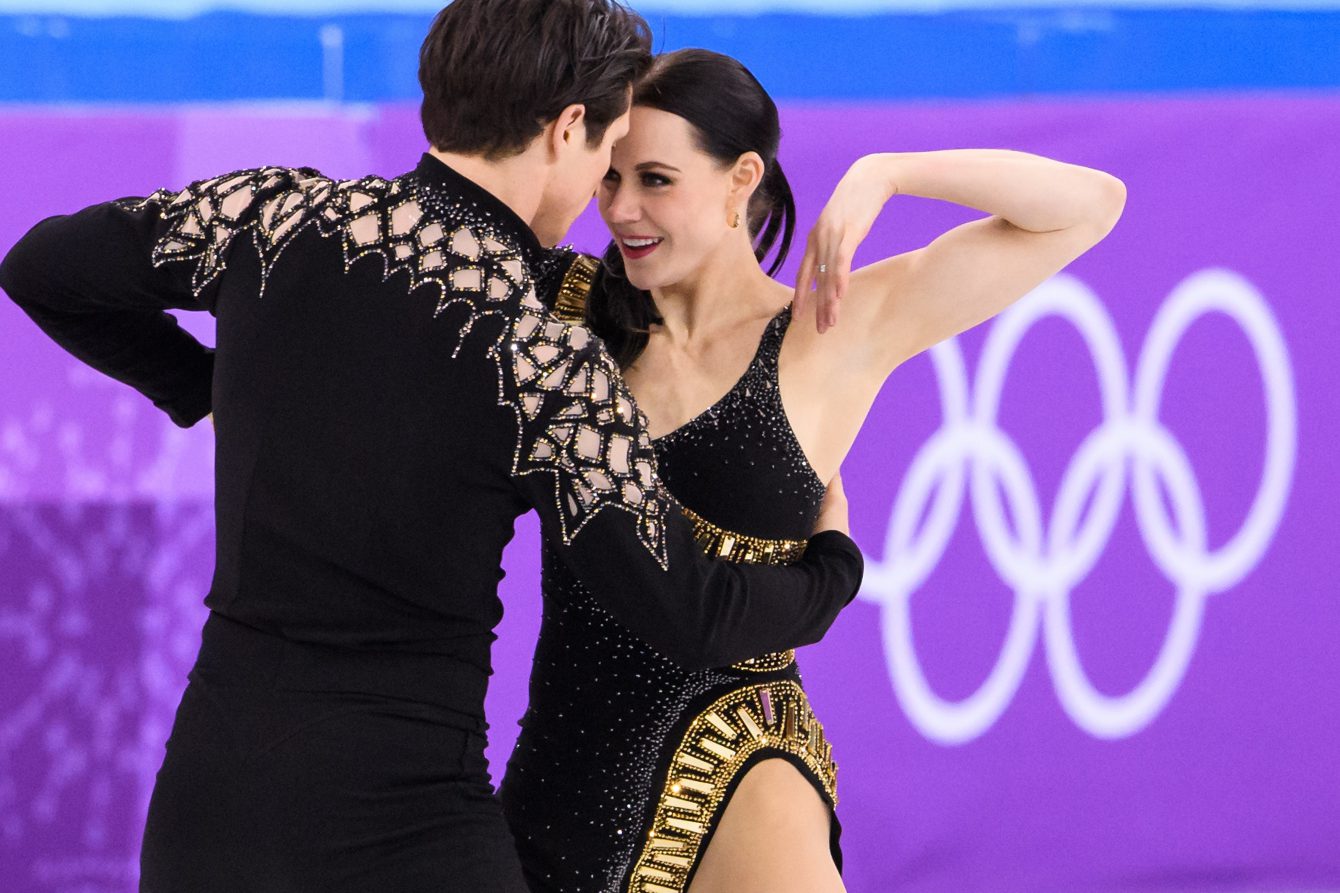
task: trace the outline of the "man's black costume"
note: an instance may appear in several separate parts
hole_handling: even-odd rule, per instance
[[[0,285],[55,341],[89,364],[137,388],[184,426],[214,411],[217,427],[217,562],[200,656],[183,699],[150,810],[143,866],[147,890],[522,890],[521,880],[483,761],[483,705],[499,603],[500,556],[520,513],[538,511],[548,547],[625,627],[672,659],[689,666],[718,666],[819,639],[859,586],[860,554],[841,533],[819,534],[796,567],[741,566],[707,559],[659,481],[645,425],[600,341],[548,314],[540,297],[562,273],[564,254],[543,250],[526,224],[498,199],[428,155],[414,172],[392,180],[331,181],[313,171],[269,168],[226,175],[174,192],[104,204],[38,224],[0,265]],[[217,352],[206,349],[175,323],[166,308],[206,309],[218,318]]]

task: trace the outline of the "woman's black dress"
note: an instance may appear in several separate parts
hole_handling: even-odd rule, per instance
[[[627,632],[547,549],[543,561],[544,614],[531,682],[530,704],[500,792],[532,891],[564,893],[680,893],[686,889],[732,793],[749,768],[765,758],[791,761],[831,805],[836,805],[835,770],[830,747],[804,693],[793,651],[771,654],[725,668],[689,672]],[[711,554],[749,563],[786,563],[800,556],[826,490],[808,462],[783,411],[777,383],[778,354],[791,315],[787,309],[770,322],[747,372],[721,400],[685,425],[653,442],[663,480],[695,525],[699,542]],[[833,819],[832,852],[840,867],[837,819]]]

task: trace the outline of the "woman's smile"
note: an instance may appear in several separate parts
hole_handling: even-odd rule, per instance
[[[646,237],[619,237],[618,242],[621,251],[627,260],[638,260],[646,257],[656,250],[663,242],[664,238]]]

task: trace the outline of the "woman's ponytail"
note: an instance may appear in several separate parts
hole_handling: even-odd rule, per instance
[[[777,256],[767,271],[769,276],[775,275],[784,265],[794,238],[796,211],[793,194],[780,162],[774,159],[769,165],[755,197],[755,202],[760,202],[759,219],[755,232],[755,255],[761,265],[773,248],[777,245]]]

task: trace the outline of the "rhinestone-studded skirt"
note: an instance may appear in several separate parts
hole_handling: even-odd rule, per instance
[[[545,612],[531,680],[531,699],[500,793],[532,890],[556,893],[684,893],[735,788],[750,768],[763,759],[782,758],[792,763],[832,807],[836,805],[836,770],[830,746],[805,694],[793,653],[787,651],[718,670],[688,671],[667,660],[623,629],[549,553],[544,556]],[[840,868],[837,819],[832,819],[831,849]],[[699,540],[710,553],[709,531],[699,530]],[[760,542],[738,544],[731,548],[760,548]]]

